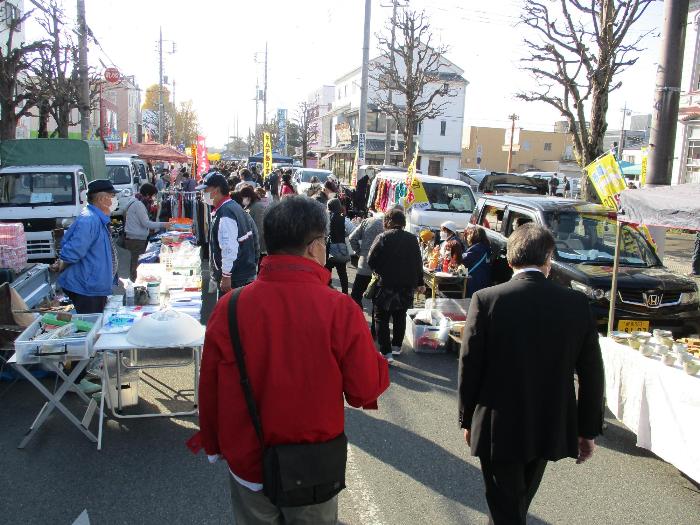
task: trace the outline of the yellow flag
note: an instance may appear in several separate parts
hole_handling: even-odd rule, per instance
[[[644,186],[646,183],[648,165],[649,147],[641,147],[642,155],[641,163],[640,178],[640,186]]]
[[[618,202],[616,198],[619,193],[626,188],[626,184],[618,163],[616,158],[611,152],[597,159],[584,168],[601,201],[605,206],[616,209],[618,208]]]
[[[271,137],[269,132],[265,132],[263,135],[263,177],[266,178],[269,176],[272,171],[272,154]]]
[[[417,208],[426,208],[430,206],[426,191],[422,183],[416,175],[417,168],[416,168],[418,152],[418,145],[416,145],[416,149],[412,160],[408,167],[406,179],[407,190],[408,190],[405,202],[405,208],[408,209],[414,206]]]

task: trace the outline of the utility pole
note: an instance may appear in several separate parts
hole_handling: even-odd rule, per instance
[[[507,173],[511,172],[512,165],[512,161],[513,147],[515,127],[515,122],[520,118],[515,114],[511,114],[508,118],[512,121],[510,138],[508,158],[507,167]]]
[[[390,153],[391,131],[389,124],[390,117],[387,113],[386,118],[385,146],[384,155],[384,165],[391,165]],[[396,17],[398,4],[398,0],[393,0],[392,22],[391,35],[391,62],[393,67],[395,61],[393,49],[395,45],[395,35]],[[391,86],[388,86],[388,94],[387,99],[388,105],[391,105],[393,101],[393,96]]]
[[[259,83],[256,75],[256,82],[255,105],[255,116],[254,139],[254,144],[257,148],[258,126],[258,118],[259,98],[260,100],[259,93]]]
[[[359,112],[358,154],[358,167],[365,164],[366,150],[367,109],[368,89],[369,50],[371,10],[371,0],[365,0],[364,38],[363,41],[363,55],[361,79],[361,98]]]
[[[90,130],[90,92],[88,70],[87,26],[85,12],[85,0],[77,0],[77,12],[79,39],[79,66],[80,88],[80,110],[81,136],[84,140],[88,138]]]
[[[161,144],[164,143],[163,136],[163,118],[164,114],[163,91],[163,48],[162,27],[160,27],[159,32],[159,95],[158,118],[158,139]]]
[[[264,84],[263,107],[263,124],[266,125],[267,123],[267,111],[268,89],[268,45],[266,41],[265,48],[264,75]]]
[[[625,124],[626,116],[631,116],[632,111],[627,109],[626,102],[622,111],[622,122],[621,126],[619,144],[617,153],[617,157],[618,161],[621,161],[624,148],[625,140]]]
[[[649,170],[647,178],[647,186],[670,185],[678,114],[686,28],[689,8],[689,0],[665,0],[661,47],[661,55],[657,69],[656,89],[650,139]]]

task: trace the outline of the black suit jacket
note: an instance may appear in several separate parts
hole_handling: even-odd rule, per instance
[[[593,438],[602,431],[604,372],[596,328],[587,299],[583,294],[549,282],[540,271],[517,274],[508,282],[478,291],[472,298],[466,322],[460,359],[459,382],[459,411],[461,428],[471,429],[471,449],[473,455],[490,458],[495,461],[529,461],[536,458],[556,460],[566,457],[578,457],[578,436]],[[575,372],[578,376],[579,386],[577,403],[574,381]]]

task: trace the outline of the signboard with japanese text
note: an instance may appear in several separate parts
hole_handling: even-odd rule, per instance
[[[366,156],[366,133],[358,133],[358,161],[360,165],[365,164]]]
[[[117,68],[110,67],[105,70],[104,75],[105,80],[110,83],[116,83],[120,81],[121,77],[120,73]]]
[[[277,112],[278,136],[279,136],[278,142],[277,149],[282,155],[286,155],[287,147],[287,109],[278,109]]]
[[[263,177],[267,178],[272,171],[272,152],[271,137],[269,132],[265,132],[263,135]]]
[[[617,160],[611,151],[592,162],[584,168],[603,205],[614,209],[618,209],[618,202],[617,195],[626,188],[626,183]]]
[[[210,168],[210,164],[208,158],[206,145],[204,136],[197,136],[197,178],[201,178],[203,174],[208,172]]]
[[[416,149],[412,160],[408,167],[406,178],[407,194],[404,205],[407,210],[412,207],[419,209],[429,208],[430,204],[425,189],[422,183],[416,175],[417,168],[418,146],[416,144]]]

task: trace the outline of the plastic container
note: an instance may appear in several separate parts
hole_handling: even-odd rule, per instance
[[[40,357],[45,358],[50,357],[62,359],[66,358],[75,359],[86,359],[92,355],[94,343],[96,339],[98,330],[101,329],[103,314],[75,314],[72,318],[94,324],[88,333],[74,334],[68,337],[57,339],[33,341],[32,339],[40,330],[41,319],[37,318],[29,327],[25,329],[15,341],[16,360],[18,364],[34,364],[40,362]],[[40,356],[36,354],[45,354]]]
[[[156,305],[160,304],[160,282],[150,282],[147,284],[147,288],[149,299],[149,304]]]
[[[414,319],[421,309],[411,309],[407,311],[406,330],[406,334],[409,344],[416,353],[425,353],[438,354],[447,352],[447,342],[449,334],[449,321],[439,313],[435,312],[433,323],[437,324],[427,325],[417,324]]]

